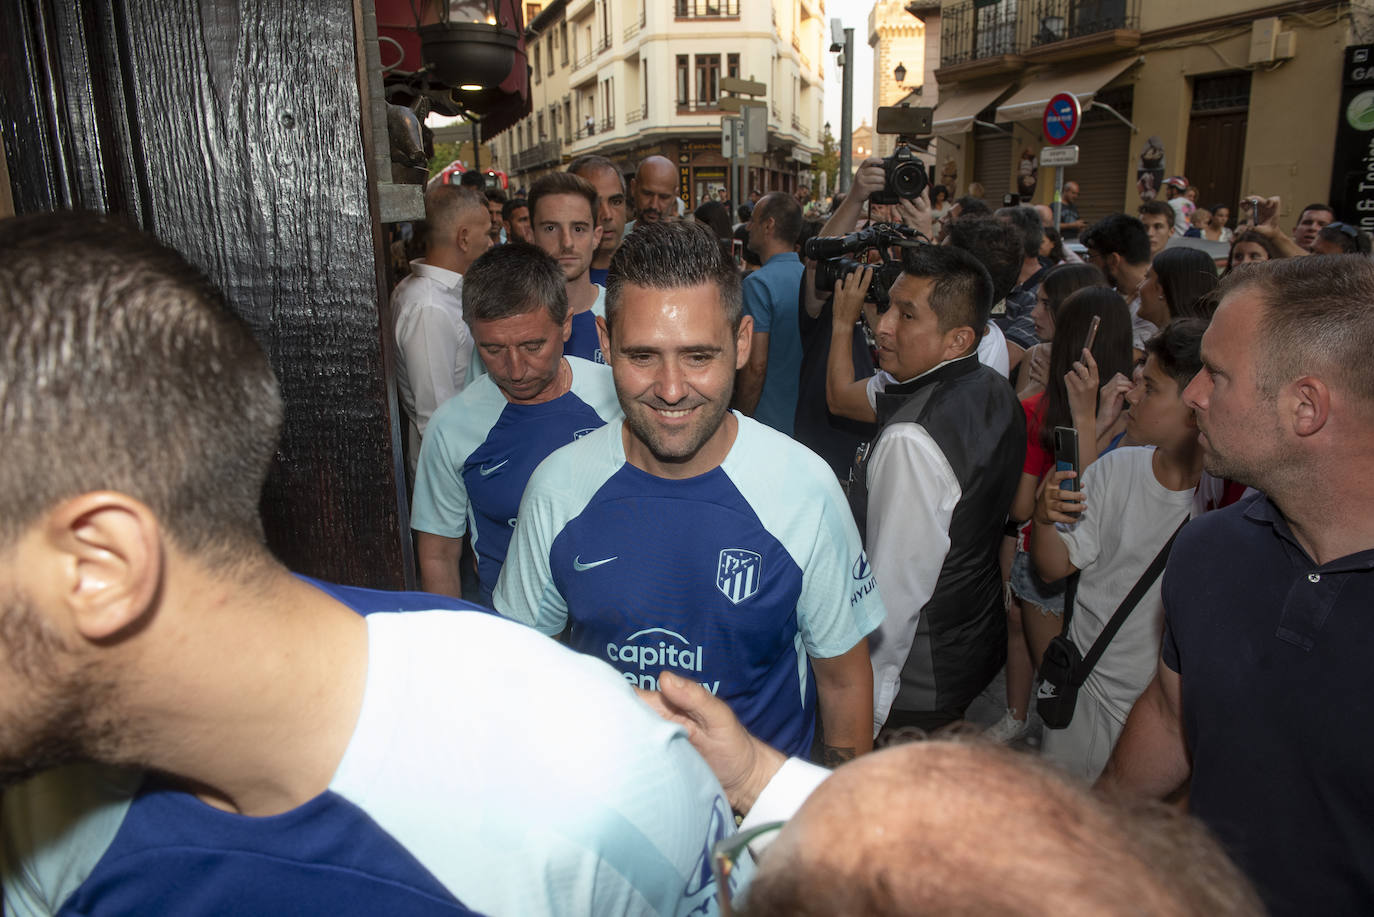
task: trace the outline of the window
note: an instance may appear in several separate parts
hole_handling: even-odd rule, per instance
[[[540,82],[542,70],[541,65],[541,52],[540,45],[536,42],[533,48],[533,73],[536,84]]]
[[[563,117],[564,125],[564,141],[571,144],[573,138],[572,133],[573,129],[572,104],[570,100],[565,100]]]
[[[720,55],[715,53],[710,55],[699,55],[695,56],[696,92],[696,101],[699,106],[710,105],[715,105],[718,97],[718,88],[720,65]]]
[[[559,31],[561,42],[561,64],[566,67],[569,62],[569,35],[566,21],[559,23]]]
[[[1017,0],[995,0],[976,9],[975,38],[975,58],[980,58],[1015,53],[1017,17]]]
[[[537,133],[538,141],[542,142],[546,139],[545,120],[543,112],[537,113]]]
[[[740,74],[740,55],[737,53],[732,53],[727,56],[727,69],[726,73],[729,78],[739,78]]]
[[[556,33],[551,33],[548,40],[546,49],[547,69],[546,71],[548,75],[553,75],[554,71],[554,58],[553,47],[555,43]]]
[[[540,15],[543,7],[542,3],[527,2],[524,6],[525,12],[525,24],[527,25]]]
[[[677,93],[676,98],[678,106],[683,107],[689,105],[688,70],[688,55],[677,55],[676,60],[677,84]]]

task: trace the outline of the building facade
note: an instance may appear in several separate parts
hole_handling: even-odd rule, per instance
[[[690,209],[722,188],[733,191],[729,166],[721,147],[721,77],[736,77],[766,84],[767,150],[749,155],[748,190],[794,190],[810,182],[810,157],[819,152],[822,120],[824,7],[822,0],[754,2],[750,0],[557,0],[542,6],[525,31],[531,68],[532,114],[495,139],[498,161],[509,164],[512,187],[527,187],[541,175],[561,168],[581,154],[596,153],[612,158],[627,176],[647,155],[664,155],[679,165],[679,195]]]
[[[1134,212],[1141,200],[1154,196],[1164,178],[1181,174],[1200,189],[1199,204],[1225,203],[1235,215],[1240,198],[1253,194],[1281,196],[1285,225],[1308,203],[1328,197],[1340,102],[1343,50],[1351,42],[1342,4],[1334,2],[1263,3],[1252,0],[1148,0],[957,0],[941,3],[940,101],[935,114],[939,171],[963,193],[973,180],[983,183],[989,202],[999,203],[1006,191],[1019,191],[1037,203],[1053,200],[1053,169],[1039,169],[1044,105],[1058,92],[1073,92],[1082,107],[1078,165],[1065,168],[1065,178],[1080,184],[1079,212],[1090,222],[1113,211]]]

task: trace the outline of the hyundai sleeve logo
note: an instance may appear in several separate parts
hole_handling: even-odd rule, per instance
[[[871,568],[868,561],[865,553],[861,553],[855,562],[852,569],[852,576],[854,580],[859,581],[867,580],[872,574]]]

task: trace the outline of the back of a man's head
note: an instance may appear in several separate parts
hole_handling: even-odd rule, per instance
[[[994,303],[1002,301],[1015,286],[1024,260],[1023,234],[1018,228],[992,216],[969,218],[961,216],[951,229],[947,240],[949,245],[968,252],[985,267],[992,280]]]
[[[753,216],[760,224],[769,219],[774,221],[772,236],[777,242],[789,247],[795,246],[800,235],[803,221],[803,210],[794,196],[785,192],[770,192],[760,199],[753,212]]]
[[[994,213],[997,217],[1004,220],[1018,228],[1022,235],[1023,245],[1023,254],[1025,258],[1037,258],[1044,235],[1044,227],[1038,214],[1033,207],[1024,205],[1000,208]]]
[[[928,278],[934,281],[929,297],[929,306],[936,316],[940,334],[959,327],[973,328],[975,342],[981,338],[994,302],[993,282],[983,264],[971,254],[957,247],[927,245],[902,250],[902,273],[919,278]]]
[[[472,186],[450,185],[436,185],[425,193],[425,219],[430,244],[446,244],[454,239],[460,222],[465,214],[476,208],[488,209],[487,198],[483,192]]]
[[[1134,265],[1148,264],[1150,260],[1150,247],[1148,233],[1144,225],[1138,218],[1120,213],[1115,213],[1107,216],[1087,229],[1081,237],[1082,245],[1104,257],[1114,254],[1119,254],[1126,263]]]
[[[147,504],[173,543],[209,566],[223,566],[258,556],[264,538],[257,505],[282,424],[283,407],[275,377],[249,326],[231,311],[211,283],[176,252],[116,219],[89,213],[51,213],[0,221],[0,435],[4,457],[0,464],[0,546],[64,500],[99,490],[117,491]]]
[[[743,313],[741,284],[738,272],[733,263],[724,256],[718,241],[710,229],[694,221],[647,223],[627,236],[612,259],[605,302],[607,328],[614,336],[615,322],[626,286],[658,290],[671,290],[710,284],[717,286],[726,318],[732,330],[737,330]]]
[[[968,217],[985,216],[991,214],[991,210],[983,198],[967,195],[958,199],[953,203],[959,207],[959,220]]]
[[[1342,390],[1366,412],[1374,412],[1374,305],[1374,263],[1363,257],[1313,255],[1258,263],[1228,274],[1216,291],[1223,305],[1230,297],[1247,290],[1258,293],[1264,305],[1256,353],[1257,381],[1262,391],[1271,396],[1286,384],[1309,373]]]
[[[759,869],[749,889],[744,913],[751,917],[861,917],[911,917],[931,915],[1087,915],[1135,913],[1165,915],[1258,915],[1263,910],[1244,878],[1200,825],[1182,813],[1156,804],[1114,804],[1090,793],[1086,788],[1029,756],[982,742],[931,741],[906,745],[865,756],[840,768],[811,797],[759,860]]]
[[[562,324],[567,316],[568,306],[565,276],[557,261],[538,246],[518,240],[491,249],[477,259],[465,274],[462,291],[463,320],[470,326],[479,321],[493,321],[528,313],[539,308],[546,308],[554,324]]]

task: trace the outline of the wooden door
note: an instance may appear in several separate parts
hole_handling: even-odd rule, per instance
[[[1226,111],[1195,112],[1191,115],[1187,143],[1187,161],[1185,173],[1190,183],[1199,188],[1198,206],[1210,208],[1221,202],[1230,208],[1233,226],[1242,192],[1241,183],[1248,109],[1233,109]]]
[[[287,418],[278,453],[261,499],[269,546],[290,568],[330,580],[384,588],[412,586],[414,578],[389,352],[382,237],[369,182],[369,122],[360,87],[358,24],[371,3],[346,0],[8,0],[0,5],[0,57],[10,64],[6,88],[0,92],[0,115],[16,213],[82,207],[122,214],[176,248],[205,271],[257,333],[281,382]]]

